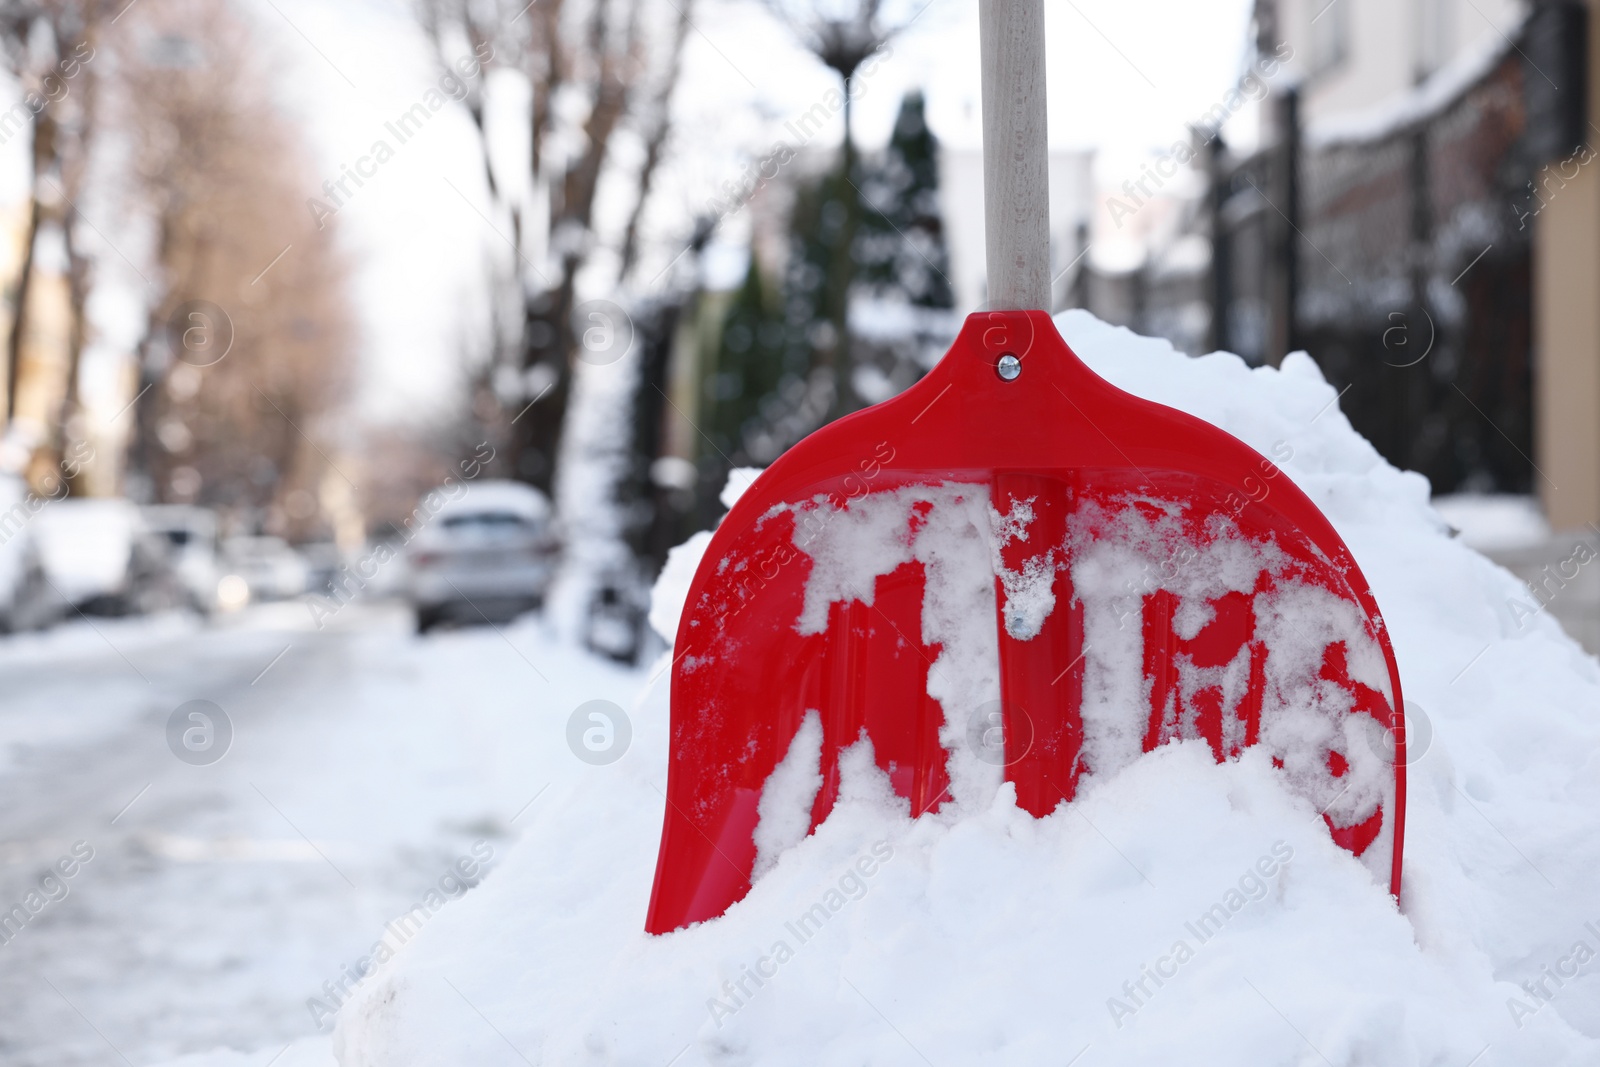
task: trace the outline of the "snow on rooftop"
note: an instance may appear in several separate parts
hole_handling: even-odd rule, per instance
[[[1410,90],[1395,95],[1374,106],[1349,113],[1334,115],[1307,124],[1304,137],[1307,146],[1321,148],[1347,143],[1375,141],[1437,114],[1449,106],[1471,86],[1495,67],[1516,46],[1512,43],[1530,12],[1525,12],[1512,24],[1484,36]]]

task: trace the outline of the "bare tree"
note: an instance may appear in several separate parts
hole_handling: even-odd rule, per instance
[[[22,99],[0,114],[0,142],[25,133],[30,137],[30,197],[21,243],[23,258],[11,289],[5,334],[0,339],[5,361],[3,418],[15,441],[31,452],[30,472],[36,477],[53,463],[52,454],[63,445],[65,426],[75,408],[78,363],[84,341],[84,313],[90,281],[90,262],[78,240],[76,204],[82,194],[95,122],[99,66],[94,64],[97,33],[112,11],[107,0],[12,0],[0,7],[0,53],[24,92]],[[64,252],[66,285],[64,307],[55,307],[48,281],[56,267],[35,258],[42,241]]]
[[[513,181],[495,171],[486,133],[485,87],[476,85],[464,102],[480,133],[486,179],[498,212],[510,221],[514,276],[505,289],[515,308],[502,309],[502,319],[519,323],[500,358],[516,373],[502,378],[518,383],[500,397],[514,412],[506,453],[513,475],[549,490],[555,474],[579,346],[574,320],[578,275],[602,248],[616,256],[619,275],[625,276],[637,263],[641,210],[670,138],[668,103],[679,74],[681,53],[689,27],[689,0],[545,0],[526,6],[518,0],[418,0],[419,17],[445,67],[458,51],[492,56],[485,65],[520,73],[529,85],[527,170]],[[619,182],[633,191],[635,207],[621,235],[603,232],[594,214],[601,183]],[[636,162],[622,163],[612,153],[619,135],[634,137],[641,146]]]
[[[231,512],[236,524],[302,537],[327,533],[318,505],[324,479],[342,480],[327,417],[344,395],[353,337],[352,316],[345,291],[346,269],[330,242],[320,240],[302,205],[305,191],[317,187],[300,145],[271,100],[271,85],[247,26],[229,5],[207,0],[145,0],[123,21],[129,32],[118,35],[119,117],[131,140],[134,209],[153,221],[153,255],[160,293],[151,303],[147,336],[141,346],[137,430],[130,464],[154,500],[204,503]]]

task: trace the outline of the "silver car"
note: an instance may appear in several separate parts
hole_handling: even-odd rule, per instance
[[[417,533],[406,549],[409,566],[409,599],[415,611],[417,632],[424,633],[443,622],[508,621],[521,613],[541,607],[554,573],[559,544],[553,528],[550,502],[543,493],[520,482],[492,480],[472,483],[453,500],[449,500]]]

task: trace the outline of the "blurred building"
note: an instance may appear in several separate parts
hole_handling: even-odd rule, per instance
[[[1600,520],[1600,185],[1592,172],[1589,70],[1597,47],[1588,3],[1498,0],[1258,0],[1258,50],[1293,49],[1263,108],[1263,148],[1243,157],[1219,149],[1211,154],[1212,343],[1271,364],[1291,349],[1308,348],[1343,395],[1342,410],[1390,461],[1428,475],[1436,492],[1489,491],[1538,494],[1557,531]]]

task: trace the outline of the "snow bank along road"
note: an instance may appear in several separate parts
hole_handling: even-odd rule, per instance
[[[395,946],[469,890],[508,852],[519,814],[552,782],[587,769],[567,748],[567,722],[577,705],[598,698],[629,704],[641,678],[554,644],[536,621],[415,638],[398,609],[363,605],[319,633],[300,604],[266,606],[213,629],[191,619],[79,622],[47,634],[0,639],[0,1040],[0,1063],[8,1067],[151,1062],[222,1047],[258,1053],[247,1062],[262,1062],[295,1039],[331,1030],[331,1014],[354,987],[379,938]]]

